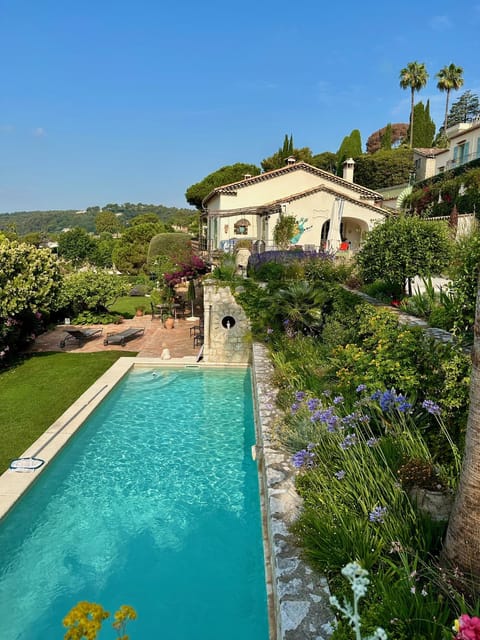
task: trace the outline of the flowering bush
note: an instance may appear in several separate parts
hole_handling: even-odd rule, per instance
[[[456,631],[455,640],[480,640],[480,618],[475,616],[471,617],[464,613],[455,623],[453,630]]]

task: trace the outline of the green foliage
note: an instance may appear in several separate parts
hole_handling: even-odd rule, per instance
[[[0,243],[0,318],[3,323],[9,317],[14,317],[24,312],[29,311],[33,313],[51,306],[55,299],[61,283],[61,277],[57,259],[49,249],[37,249],[31,245],[5,240]]]
[[[383,148],[388,151],[392,146],[397,147],[403,142],[406,136],[408,128],[408,125],[404,123],[397,123],[393,124],[389,124],[371,134],[367,140],[366,147],[367,153],[371,154]],[[382,142],[386,133],[387,135],[385,142],[388,143],[388,137],[387,129],[390,129],[391,133],[391,143],[389,147],[386,143],[385,147]]]
[[[89,261],[95,252],[96,246],[94,239],[82,228],[77,227],[61,234],[58,241],[58,255],[66,260],[70,261],[73,265],[77,267]]]
[[[119,241],[115,244],[112,255],[113,261],[117,269],[123,273],[133,275],[145,272],[147,265],[147,255],[151,239],[164,231],[164,225],[158,221],[156,222],[143,222],[132,226],[126,229]]]
[[[87,271],[73,273],[65,277],[55,306],[67,316],[74,316],[85,311],[90,311],[99,314],[104,313],[109,305],[113,303],[118,297],[127,293],[130,287],[127,281],[119,276],[100,271]]]
[[[291,215],[280,215],[274,228],[273,234],[274,244],[282,249],[286,249],[291,245],[291,240],[294,236],[298,223],[296,217]]]
[[[390,150],[380,150],[375,153],[362,155],[355,158],[355,182],[361,185],[374,190],[384,187],[389,187],[408,182],[411,174],[414,168],[413,159],[413,150],[403,147]]]
[[[345,136],[336,155],[337,157],[337,175],[343,175],[343,164],[346,159],[351,158],[355,158],[363,153],[362,152],[361,135],[359,130],[355,129],[347,136]]]
[[[224,254],[219,263],[215,268],[211,275],[212,279],[220,280],[224,282],[231,282],[235,280],[236,276],[236,263],[234,255]]]
[[[276,282],[280,283],[286,279],[286,266],[282,264],[274,262],[264,262],[254,269],[251,270],[251,274],[257,281]]]
[[[94,252],[90,257],[90,262],[95,266],[102,268],[112,268],[113,264],[113,251],[118,241],[114,239],[109,233],[103,233],[100,238],[96,240]]]
[[[305,277],[309,282],[314,283],[318,286],[325,283],[344,282],[350,277],[354,269],[353,263],[335,259],[334,257],[327,257],[314,260],[309,260],[304,262],[304,269]]]
[[[384,150],[391,150],[392,146],[392,127],[391,123],[387,124],[387,125],[383,134],[381,137],[381,148]]]
[[[107,210],[103,210],[98,213],[95,218],[95,229],[97,234],[107,233],[110,234],[114,234],[120,232],[122,225],[118,217],[112,212]]]
[[[285,287],[276,291],[272,295],[272,305],[270,313],[271,327],[279,329],[283,326],[288,335],[299,333],[306,335],[317,335],[323,323],[322,304],[328,296],[328,293],[317,288],[304,280],[292,282]]]
[[[437,87],[440,91],[446,92],[446,102],[444,124],[443,122],[444,129],[448,128],[448,108],[450,91],[460,89],[464,82],[463,75],[463,68],[462,68],[452,63],[451,64],[442,68],[435,76],[438,78]]]
[[[448,126],[451,127],[457,124],[472,121],[480,115],[480,104],[479,97],[470,90],[468,90],[461,95],[452,105],[448,115]]]
[[[332,152],[327,151],[322,153],[314,155],[311,159],[310,164],[320,169],[327,171],[331,173],[335,173],[337,165],[337,154]]]
[[[413,147],[426,148],[432,147],[435,134],[435,125],[430,116],[430,106],[428,99],[425,107],[421,101],[416,104],[414,108],[413,131]],[[407,135],[410,137],[410,130]]]
[[[452,283],[450,293],[452,294],[455,306],[453,312],[455,319],[453,329],[455,333],[460,334],[467,332],[471,334],[475,319],[475,303],[478,279],[480,271],[480,231],[476,230],[470,235],[459,240],[455,248],[453,264],[451,271]]]
[[[413,145],[414,119],[414,96],[415,92],[419,92],[426,84],[428,79],[428,74],[424,63],[419,63],[415,61],[407,64],[407,67],[403,68],[400,73],[400,87],[404,89],[410,89],[411,93],[410,126],[410,149]]]
[[[42,211],[20,212],[0,214],[0,229],[8,229],[13,226],[21,236],[31,232],[40,232],[50,237],[54,234],[61,233],[63,229],[68,228],[80,227],[88,232],[94,232],[96,228],[96,219],[101,210],[98,206],[87,207],[85,212],[78,212],[73,210],[57,211]],[[139,203],[135,204],[130,203],[118,204],[109,203],[103,209],[117,215],[117,219],[122,225],[127,224],[130,219],[137,215],[144,213],[156,213],[164,223],[188,226],[196,216],[195,212],[191,209]]]
[[[216,188],[223,185],[232,183],[243,180],[246,174],[257,175],[260,173],[260,169],[255,165],[243,163],[237,163],[233,165],[227,165],[208,175],[201,181],[190,186],[186,191],[185,196],[188,203],[200,210],[202,209],[202,202],[207,195]]]
[[[61,275],[56,257],[47,249],[38,249],[32,245],[6,239],[0,240],[0,367],[6,366],[15,356],[17,351],[43,329],[44,320],[48,320],[48,312],[53,305],[61,284]]]
[[[162,280],[163,274],[177,270],[182,264],[188,262],[192,255],[191,237],[184,233],[160,233],[151,238],[148,249],[147,261],[149,270],[157,275]]]
[[[120,356],[135,354],[116,351],[105,351],[97,353],[42,353],[17,361],[16,365],[1,374],[0,395],[0,439],[2,443],[0,450],[0,473],[7,469],[11,460],[18,457],[60,417]]]
[[[465,213],[471,214],[476,211],[480,211],[480,167],[467,169],[465,164],[454,172],[449,172],[433,179],[423,182],[421,186],[415,189],[405,200],[404,210],[412,210],[418,214],[427,217],[451,216],[455,206],[458,214]]]
[[[441,273],[448,263],[451,247],[446,225],[439,223],[423,220],[416,217],[403,217],[397,218],[391,217],[386,219],[384,223],[376,226],[368,233],[365,243],[357,256],[357,261],[363,278],[366,283],[372,282],[379,278],[383,278],[403,291],[405,287],[407,279],[417,276],[427,276]]]

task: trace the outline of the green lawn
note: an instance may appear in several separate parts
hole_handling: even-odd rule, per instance
[[[114,312],[131,317],[135,315],[138,306],[143,305],[144,307],[145,313],[151,313],[151,305],[152,300],[150,297],[140,296],[124,296],[117,299],[115,303],[109,306],[109,311]]]
[[[135,356],[132,352],[107,351],[99,353],[73,354],[68,353],[46,353],[36,354],[20,363],[15,367],[0,374],[0,474],[8,467],[11,460],[19,456],[90,386],[121,356]]]

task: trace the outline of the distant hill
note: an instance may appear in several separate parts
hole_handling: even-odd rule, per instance
[[[153,213],[157,215],[161,221],[174,225],[182,226],[187,224],[196,214],[194,209],[183,209],[159,205],[138,203],[134,204],[130,203],[118,204],[110,203],[101,208],[97,206],[90,207],[83,211],[67,210],[33,211],[25,211],[0,214],[0,230],[14,230],[21,236],[35,232],[42,232],[48,235],[58,233],[67,228],[81,227],[90,232],[95,232],[95,219],[100,210],[109,210],[116,214],[122,222],[126,224],[132,218],[140,214]]]

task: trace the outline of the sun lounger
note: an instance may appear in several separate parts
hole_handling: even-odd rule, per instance
[[[65,347],[67,340],[77,340],[81,344],[86,341],[96,336],[101,334],[103,332],[103,328],[80,329],[76,328],[72,328],[70,329],[65,329],[65,332],[69,335],[65,336],[60,342],[59,345],[62,349]]]
[[[136,328],[132,327],[120,332],[116,333],[108,333],[104,341],[104,345],[114,344],[118,344],[124,346],[127,341],[134,339],[144,334],[145,328]]]

